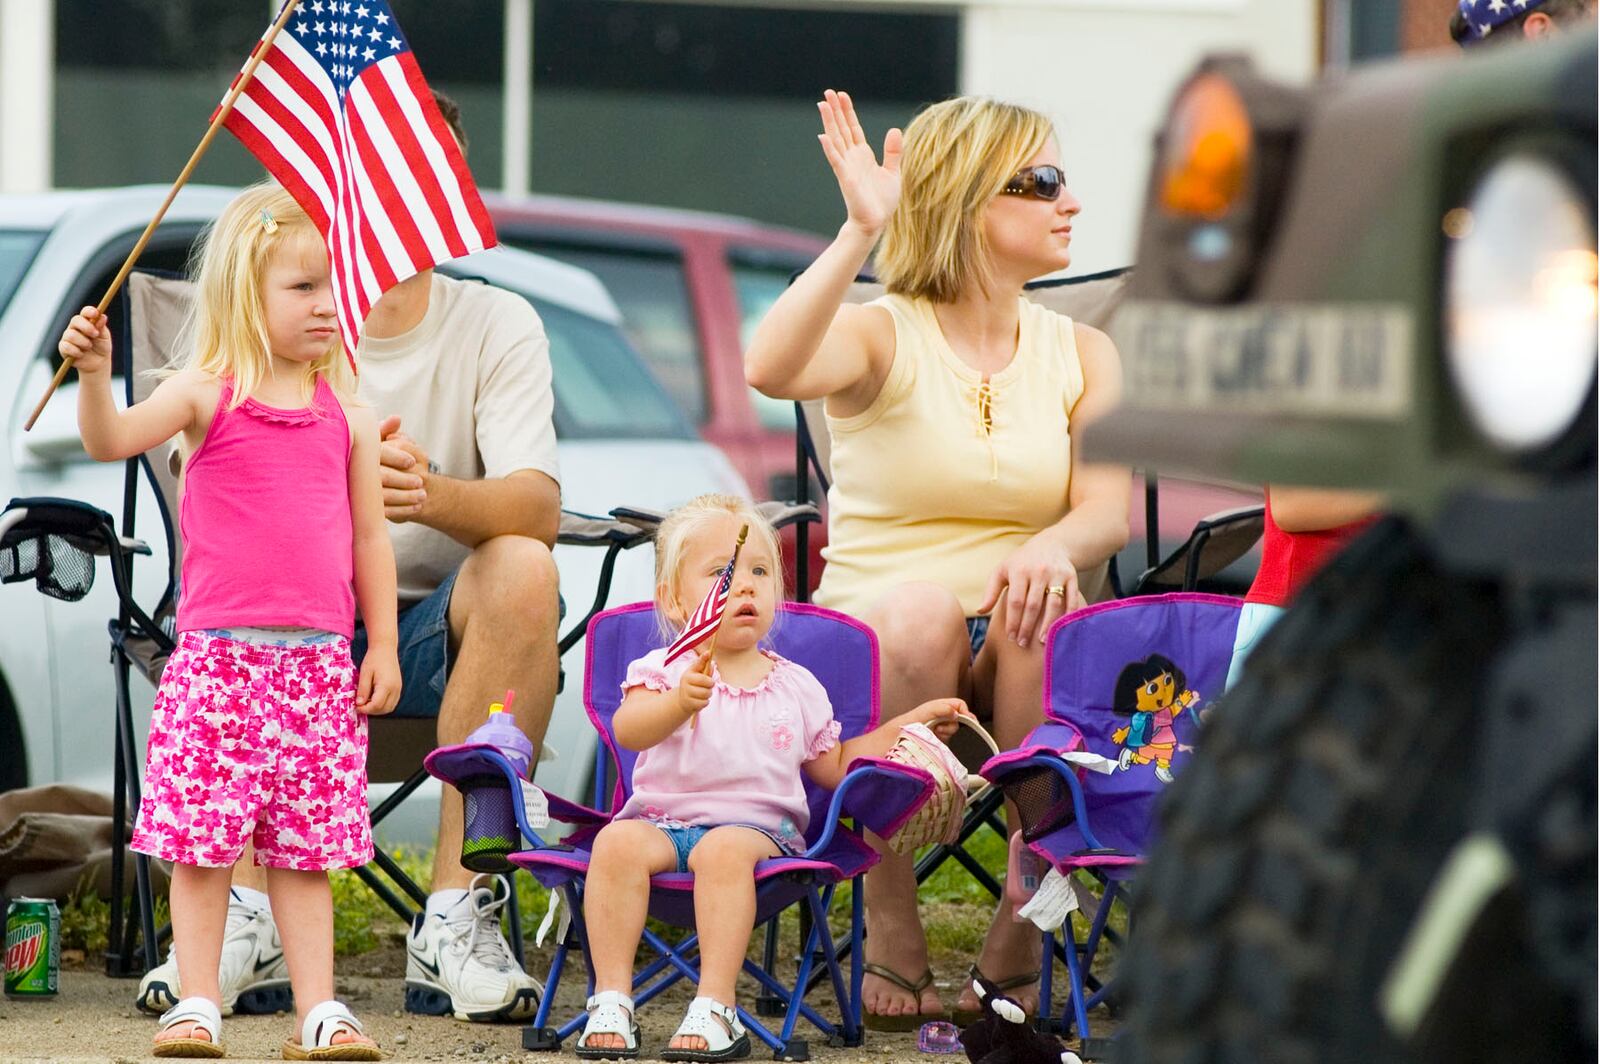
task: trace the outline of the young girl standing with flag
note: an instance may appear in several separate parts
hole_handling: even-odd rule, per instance
[[[924,723],[946,738],[966,706],[953,697],[929,702],[843,744],[826,692],[809,670],[762,647],[783,595],[779,545],[771,526],[742,498],[705,494],[670,514],[657,533],[656,602],[658,613],[673,632],[686,631],[671,647],[653,651],[629,665],[614,723],[618,743],[640,752],[632,775],[633,795],[595,840],[584,896],[596,992],[588,1001],[589,1019],[576,1051],[583,1058],[637,1057],[639,1051],[631,989],[633,961],[646,916],[652,874],[692,870],[702,969],[697,995],[663,1060],[728,1060],[749,1054],[749,1039],[733,1008],[735,983],[755,920],[754,867],[760,860],[803,851],[808,813],[801,772],[821,787],[836,787],[853,759],[885,754],[905,724]],[[743,525],[749,528],[748,542],[735,550]]]
[[[248,188],[224,210],[206,238],[196,285],[192,357],[145,401],[119,413],[112,399],[110,331],[92,307],[72,319],[58,347],[80,371],[79,424],[87,453],[101,461],[123,460],[180,435],[185,467],[179,520],[184,542],[176,647],[164,670],[151,721],[144,795],[132,843],[134,850],[174,862],[171,905],[180,983],[187,995],[165,1014],[153,1048],[155,1056],[222,1056],[218,975],[232,867],[248,841],[264,867],[298,1009],[297,1036],[284,1043],[285,1059],[377,1060],[381,1054],[344,1005],[333,999],[332,911],[327,869],[360,866],[373,856],[366,799],[367,714],[388,713],[398,699],[395,568],[382,510],[376,417],[351,402],[350,373],[336,323],[326,252],[316,227],[290,195],[273,183]],[[371,643],[358,676],[349,651],[358,600]]]

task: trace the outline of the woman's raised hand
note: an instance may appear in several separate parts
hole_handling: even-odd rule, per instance
[[[881,166],[865,136],[848,94],[828,89],[818,104],[824,129],[818,138],[839,183],[848,210],[848,223],[875,236],[884,229],[901,196],[899,168],[902,136],[899,129],[890,129],[885,138]]]

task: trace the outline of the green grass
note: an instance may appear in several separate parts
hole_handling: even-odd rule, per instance
[[[108,934],[110,919],[110,903],[99,896],[91,885],[85,880],[61,908],[61,949],[66,950],[81,950],[87,953],[97,953],[105,951],[108,945]],[[170,919],[167,897],[158,895],[155,900],[155,920],[158,927]],[[129,904],[125,909],[125,919],[137,919],[130,894]]]

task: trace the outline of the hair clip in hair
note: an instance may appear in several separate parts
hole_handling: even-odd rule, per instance
[[[268,210],[262,209],[260,212],[260,220],[262,227],[269,235],[274,234],[278,231],[279,225]]]

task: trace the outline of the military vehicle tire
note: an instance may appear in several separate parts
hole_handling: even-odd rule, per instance
[[[1437,871],[1467,829],[1474,791],[1475,745],[1484,678],[1506,633],[1496,587],[1443,575],[1420,539],[1400,519],[1386,518],[1367,532],[1311,582],[1258,649],[1245,676],[1208,718],[1205,742],[1169,792],[1162,815],[1162,839],[1141,879],[1126,964],[1131,1003],[1118,1060],[1140,1064],[1382,1063],[1412,1059],[1378,1019],[1377,993]]]

